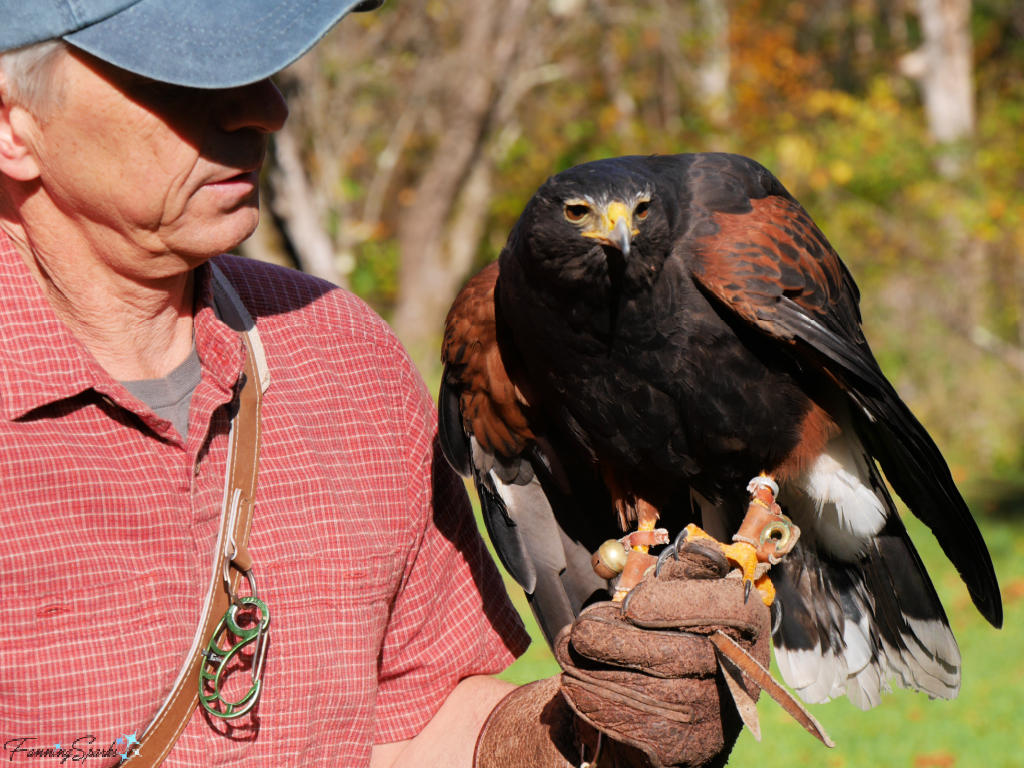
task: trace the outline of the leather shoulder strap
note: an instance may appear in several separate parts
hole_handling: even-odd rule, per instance
[[[213,272],[215,297],[218,313],[226,323],[240,333],[246,347],[245,367],[239,395],[239,408],[231,424],[221,523],[211,569],[209,587],[197,630],[183,666],[167,699],[143,733],[136,756],[132,758],[135,768],[155,768],[162,763],[190,720],[198,704],[200,670],[204,659],[200,652],[209,642],[221,618],[228,609],[229,601],[223,578],[225,559],[235,566],[231,574],[232,588],[236,590],[242,573],[253,566],[247,549],[258,477],[261,430],[260,412],[263,394],[269,384],[269,371],[254,322],[223,273],[211,263]]]
[[[264,349],[254,321],[238,295],[236,290],[216,264],[209,262],[213,280],[215,308],[219,318],[235,331],[248,336],[254,358],[256,368],[261,384],[261,391],[265,393],[270,384],[270,373],[266,360]]]

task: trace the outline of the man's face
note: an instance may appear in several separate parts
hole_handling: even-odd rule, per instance
[[[152,277],[165,276],[197,264],[208,257],[232,249],[253,232],[258,220],[258,175],[265,153],[268,133],[281,129],[288,112],[280,92],[268,81],[228,90],[201,90],[161,84],[112,67],[92,57],[77,52],[62,58],[64,104],[42,120],[33,120],[31,143],[45,195],[97,245],[128,254],[139,249],[167,258],[149,259],[142,271]]]

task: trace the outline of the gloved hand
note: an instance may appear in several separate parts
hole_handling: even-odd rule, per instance
[[[629,766],[723,766],[743,725],[708,636],[721,629],[766,668],[770,658],[769,610],[755,594],[745,603],[742,581],[723,578],[730,567],[719,549],[699,540],[682,545],[677,562],[670,559],[657,578],[650,574],[635,587],[624,603],[600,603],[588,608],[556,638],[555,654],[564,671],[561,676],[522,687],[500,702],[485,725],[477,745],[476,766],[580,766],[584,761],[594,762],[598,731],[604,735],[598,768]],[[760,688],[738,673],[735,680],[755,702]]]

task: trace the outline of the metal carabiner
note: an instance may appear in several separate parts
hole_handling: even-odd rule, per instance
[[[258,596],[254,574],[251,570],[244,572],[252,592],[251,596],[240,597],[229,588],[231,604],[218,624],[206,648],[201,653],[205,660],[200,667],[199,690],[200,705],[211,715],[223,719],[232,719],[243,716],[254,708],[262,692],[262,678],[269,635],[270,616],[268,607]],[[256,644],[252,659],[251,687],[238,701],[228,701],[222,694],[221,687],[225,681],[224,675],[230,662],[247,646],[252,643]],[[255,626],[244,628],[240,626],[238,613],[244,610],[255,614]],[[234,635],[238,640],[228,649],[220,648],[220,638]]]

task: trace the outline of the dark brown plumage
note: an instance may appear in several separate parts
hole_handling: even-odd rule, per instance
[[[529,203],[498,260],[470,281],[456,301],[446,323],[441,410],[442,443],[453,466],[476,479],[491,536],[505,565],[524,587],[549,638],[590,600],[607,598],[608,585],[590,571],[589,554],[612,533],[616,512],[625,522],[654,509],[671,531],[695,521],[722,541],[729,541],[747,510],[746,481],[764,471],[780,482],[779,502],[804,532],[795,550],[771,572],[784,613],[775,648],[784,677],[810,702],[845,694],[863,708],[875,705],[890,681],[950,699],[960,689],[959,654],[941,605],[886,490],[877,465],[912,510],[928,524],[963,577],[980,612],[997,627],[1002,623],[1001,600],[988,552],[936,446],[882,375],[861,332],[858,289],[845,266],[806,212],[768,171],[751,160],[727,154],[614,158],[579,166],[549,179]]]

